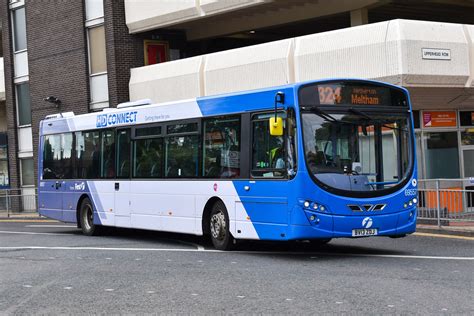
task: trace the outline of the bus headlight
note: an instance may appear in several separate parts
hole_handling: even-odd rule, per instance
[[[309,208],[310,204],[310,202],[309,201],[305,201],[303,205],[304,205],[305,208]]]

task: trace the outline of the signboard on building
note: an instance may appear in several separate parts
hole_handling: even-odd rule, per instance
[[[423,126],[428,128],[433,127],[457,127],[456,115],[456,111],[423,111]]]
[[[426,48],[422,48],[422,59],[439,60],[451,60],[451,54],[450,49],[442,49]]]

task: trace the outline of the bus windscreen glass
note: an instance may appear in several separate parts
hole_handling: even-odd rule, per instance
[[[413,162],[411,120],[405,95],[402,91],[384,86],[368,85],[353,83],[326,83],[301,87],[299,91],[306,163],[308,170],[315,181],[325,188],[338,194],[365,196],[377,195],[400,186],[409,176]],[[388,111],[387,106],[397,106]]]

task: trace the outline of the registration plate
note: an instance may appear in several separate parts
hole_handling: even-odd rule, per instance
[[[353,229],[352,231],[352,235],[353,237],[370,236],[374,236],[378,234],[378,229],[376,228],[372,228],[368,229]]]

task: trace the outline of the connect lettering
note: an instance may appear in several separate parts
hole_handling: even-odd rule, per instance
[[[121,113],[105,114],[101,114],[97,116],[96,121],[96,127],[102,127],[111,126],[119,124],[123,124],[134,123],[137,121],[137,111],[134,111],[130,112]]]

